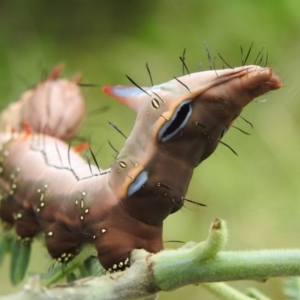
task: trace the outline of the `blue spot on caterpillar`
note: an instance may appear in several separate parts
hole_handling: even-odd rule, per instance
[[[128,191],[128,196],[130,196],[140,189],[147,181],[148,179],[148,172],[146,171],[142,171],[137,177],[133,183],[129,186]]]
[[[5,223],[15,227],[16,232],[20,239],[28,241],[41,231],[45,234],[46,246],[51,256],[61,262],[67,262],[75,256],[82,243],[94,243],[100,263],[109,271],[122,270],[130,265],[130,252],[137,247],[155,253],[163,249],[162,236],[162,225],[165,218],[181,208],[195,167],[215,151],[222,135],[239,115],[244,107],[256,97],[272,90],[280,88],[281,80],[268,68],[251,65],[236,68],[193,73],[150,88],[134,87],[104,87],[103,91],[123,103],[137,113],[136,123],[123,148],[118,154],[114,162],[109,170],[102,170],[97,166],[93,166],[81,158],[75,150],[70,148],[63,140],[74,135],[83,115],[83,100],[76,83],[58,79],[58,72],[53,71],[45,82],[40,84],[3,112],[0,118],[0,188],[1,196],[0,217]],[[74,97],[78,100],[64,105],[64,91],[72,92],[70,98]],[[61,97],[50,98],[52,88],[61,90]],[[30,109],[33,106],[41,112],[30,114]],[[62,109],[56,109],[57,105],[62,105]],[[23,130],[24,122],[28,125]]]

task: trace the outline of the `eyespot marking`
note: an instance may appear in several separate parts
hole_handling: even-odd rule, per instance
[[[120,161],[119,163],[120,167],[125,168],[127,167],[127,165],[124,161]]]
[[[167,141],[177,134],[187,123],[192,113],[191,100],[185,100],[177,107],[172,117],[169,121],[163,125],[158,134],[158,138],[161,142],[165,142]]]
[[[146,171],[142,171],[136,178],[134,182],[129,186],[128,191],[128,196],[130,196],[140,189],[145,183],[148,179],[148,172]]]
[[[161,106],[160,105],[159,101],[155,98],[154,97],[151,101],[151,104],[153,108],[157,109]]]

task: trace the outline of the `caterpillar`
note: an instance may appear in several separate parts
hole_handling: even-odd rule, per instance
[[[46,246],[51,256],[61,262],[66,263],[74,257],[83,243],[94,243],[101,265],[110,272],[122,270],[130,266],[130,251],[136,248],[142,248],[150,252],[155,253],[163,249],[162,232],[164,219],[181,208],[195,167],[213,153],[224,135],[245,106],[258,96],[281,87],[281,80],[270,68],[253,65],[243,66],[237,68],[205,71],[189,74],[152,87],[104,86],[103,91],[136,112],[137,116],[132,130],[123,147],[108,170],[103,170],[81,158],[76,151],[63,141],[75,134],[84,114],[84,104],[76,83],[64,80],[64,91],[72,87],[71,97],[78,100],[65,103],[58,103],[61,97],[50,98],[49,91],[61,83],[58,78],[59,70],[55,69],[50,75],[47,80],[30,92],[30,97],[13,104],[2,113],[0,120],[1,127],[0,138],[0,184],[1,196],[0,217],[5,223],[15,227],[15,231],[21,240],[29,243],[38,232],[44,232]]]

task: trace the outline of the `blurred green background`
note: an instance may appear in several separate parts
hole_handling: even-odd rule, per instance
[[[139,0],[47,0],[0,0],[0,109],[5,108],[6,104],[16,100],[22,92],[39,81],[44,71],[51,69],[56,63],[63,62],[67,65],[63,75],[70,76],[79,70],[84,76],[83,82],[104,85],[122,84],[130,85],[124,74],[130,76],[141,85],[148,86],[150,82],[145,66],[148,61],[155,84],[167,81],[183,73],[179,57],[187,46],[187,64],[191,72],[198,71],[201,61],[204,69],[209,68],[203,42],[207,42],[214,58],[217,49],[229,63],[236,66],[241,64],[239,44],[246,50],[254,40],[254,49],[249,60],[250,64],[264,44],[269,54],[269,65],[283,78],[284,86],[280,91],[263,96],[266,102],[250,104],[242,115],[254,124],[254,130],[241,120],[237,124],[245,130],[251,132],[251,136],[246,136],[232,128],[223,140],[238,152],[239,158],[225,147],[220,146],[215,153],[196,170],[187,197],[206,204],[208,208],[200,208],[189,204],[165,221],[164,240],[199,241],[205,239],[209,225],[216,216],[227,220],[230,234],[228,249],[233,250],[300,247],[300,153],[300,95],[299,75],[300,61],[300,2],[296,0],[275,1],[269,0],[196,1],[160,0],[143,1]],[[107,138],[119,149],[124,142],[123,138],[106,124],[109,119],[126,134],[130,133],[135,117],[132,112],[102,94],[100,88],[83,88],[90,111],[109,104],[108,112],[88,117],[81,133],[91,137],[101,167],[108,167],[112,161],[113,152],[107,143]],[[161,293],[160,299],[217,299],[200,286],[185,287],[170,293]],[[231,284],[243,291],[249,286],[255,286],[275,299],[283,299],[281,279],[272,279],[263,284],[252,282],[235,282]],[[40,243],[36,243],[30,268],[31,274],[49,266],[46,250]],[[0,294],[13,291],[8,279],[8,258],[0,270]],[[217,58],[215,66],[222,68],[223,64]],[[167,248],[179,245],[166,244]]]

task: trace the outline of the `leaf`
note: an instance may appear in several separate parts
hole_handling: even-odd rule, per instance
[[[77,277],[74,272],[70,272],[72,273],[67,274],[66,279],[68,283],[71,282],[75,281],[77,278]]]
[[[99,276],[104,274],[106,272],[100,264],[98,258],[94,256],[91,256],[85,260],[83,264],[84,265],[79,266],[79,268],[80,274],[82,278],[89,276]]]
[[[0,266],[1,266],[4,260],[4,258],[6,254],[9,250],[10,245],[11,241],[10,237],[6,234],[5,233],[1,233],[0,238]]]
[[[29,262],[31,250],[31,243],[22,241],[16,238],[12,241],[10,249],[12,257],[11,260],[11,265],[10,272],[11,282],[15,285],[22,281],[26,273]]]

